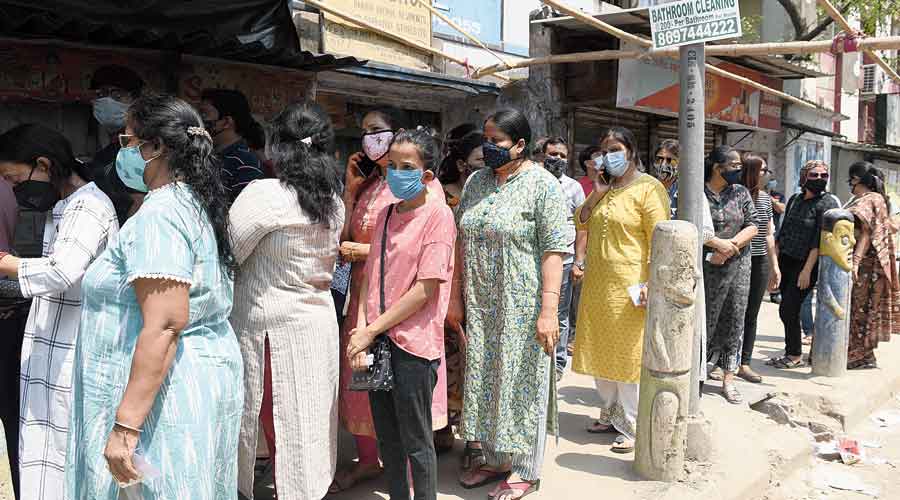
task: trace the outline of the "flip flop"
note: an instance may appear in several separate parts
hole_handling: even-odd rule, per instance
[[[634,451],[635,444],[634,440],[629,439],[624,436],[620,434],[615,440],[611,447],[611,451],[615,453],[624,454],[630,453]]]
[[[741,368],[737,374],[737,376],[748,382],[756,384],[761,383],[763,380],[762,376],[761,376],[748,367],[747,369]]]
[[[482,464],[474,474],[474,477],[479,479],[473,483],[466,483],[460,477],[459,484],[466,489],[475,489],[498,481],[505,480],[509,475],[511,471],[499,471],[488,468]]]
[[[496,487],[495,490],[488,494],[488,498],[492,500],[505,494],[512,493],[512,499],[518,499],[524,497],[539,490],[540,486],[540,480],[533,482],[525,481],[513,482],[511,483],[505,480],[501,484]]]

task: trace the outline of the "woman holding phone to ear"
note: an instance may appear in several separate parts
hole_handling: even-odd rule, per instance
[[[652,233],[657,223],[670,218],[670,204],[666,188],[653,177],[640,172],[638,147],[633,132],[616,126],[601,137],[598,150],[587,165],[599,171],[593,192],[575,214],[576,229],[587,234],[587,244],[576,248],[576,261],[584,272],[583,295],[580,303],[578,332],[573,357],[573,371],[594,377],[600,399],[601,415],[586,430],[591,433],[618,433],[611,450],[617,453],[630,453],[634,450],[646,301],[645,288],[641,288],[637,302],[630,295],[630,291],[648,282]]]

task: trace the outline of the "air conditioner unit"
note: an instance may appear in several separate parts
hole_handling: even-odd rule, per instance
[[[867,65],[862,65],[862,84],[860,90],[861,94],[875,94],[880,93],[883,79],[883,71],[877,64],[871,64]]]

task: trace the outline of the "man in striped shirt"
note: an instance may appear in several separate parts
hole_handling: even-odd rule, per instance
[[[240,91],[224,89],[205,89],[202,93],[199,111],[206,127],[213,139],[214,145],[222,160],[221,178],[228,194],[228,204],[233,203],[244,187],[254,180],[265,177],[258,157],[252,152],[245,139],[246,136],[256,133],[260,126],[253,117],[247,99]]]

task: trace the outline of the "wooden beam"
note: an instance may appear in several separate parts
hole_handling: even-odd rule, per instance
[[[451,61],[462,66],[472,66],[477,72],[478,68],[470,64],[466,61],[434,48],[429,45],[409,39],[399,34],[374,25],[352,14],[335,7],[330,6],[319,0],[303,0],[308,4],[312,5],[323,11],[351,22],[361,27],[366,30],[373,32],[404,45],[412,47],[422,51]],[[509,78],[495,74],[494,77],[509,82]]]
[[[545,64],[573,63],[593,61],[631,59],[643,57],[660,58],[674,58],[678,56],[678,48],[656,50],[606,50],[561,54],[544,57],[530,58],[484,67],[477,72],[476,76],[483,76],[506,70]],[[823,41],[740,44],[707,45],[706,55],[716,57],[734,57],[764,55],[808,54],[830,52],[832,44],[831,40]],[[876,50],[900,49],[900,35],[891,37],[867,38],[859,40],[860,48],[869,48]]]
[[[428,10],[472,42],[479,46],[497,59],[503,64],[509,65],[510,61],[502,57],[494,51],[489,48],[478,38],[470,34],[458,25],[452,20],[436,9],[431,6],[428,1],[423,1],[419,4]]]
[[[605,32],[610,34],[622,40],[636,44],[648,50],[653,45],[651,41],[633,34],[627,33],[611,25],[593,17],[579,10],[564,4],[558,0],[542,0],[542,2]],[[820,109],[815,105],[780,91],[771,88],[754,81],[721,69],[706,62],[706,70],[710,72],[742,83],[800,106],[816,110]]]
[[[846,19],[834,6],[829,0],[818,0],[818,3],[828,14],[846,33],[851,34],[857,31],[851,27]],[[864,52],[874,59],[877,64],[893,79],[900,84],[900,75],[878,54],[872,48],[863,48]]]

